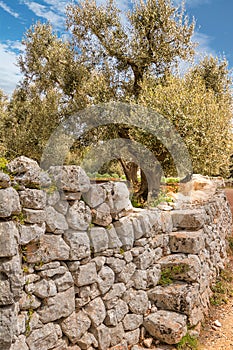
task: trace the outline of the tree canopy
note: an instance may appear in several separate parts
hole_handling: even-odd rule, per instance
[[[196,45],[192,39],[195,23],[189,20],[183,7],[174,6],[171,0],[135,0],[131,9],[122,14],[113,0],[107,0],[105,4],[99,5],[93,0],[85,0],[75,4],[70,4],[67,8],[67,35],[60,39],[49,23],[37,23],[28,30],[23,39],[25,53],[17,61],[24,76],[8,103],[0,96],[1,127],[3,131],[0,139],[5,148],[7,156],[12,157],[23,154],[40,160],[43,150],[50,135],[62,121],[75,112],[100,103],[115,101],[145,106],[159,113],[173,123],[177,131],[182,137],[189,151],[195,172],[212,175],[220,174],[227,175],[232,147],[232,132],[231,128],[232,108],[231,81],[226,61],[211,57],[206,57],[197,64],[192,63],[191,68],[183,77],[178,75],[176,68],[182,60],[191,61],[194,54]],[[71,150],[75,161],[80,162],[87,149],[103,140],[122,138],[143,144],[154,154],[167,174],[171,175],[175,172],[168,150],[155,138],[144,130],[123,124],[120,119],[117,125],[100,126],[94,130],[90,130],[75,143]],[[128,179],[133,183],[137,182],[138,167],[129,155],[128,159],[119,158],[120,163]],[[147,193],[146,179],[142,171],[141,188],[138,193],[146,199]]]

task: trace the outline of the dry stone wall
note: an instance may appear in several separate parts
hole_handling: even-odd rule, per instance
[[[145,338],[172,344],[178,343],[187,332],[188,327],[198,327],[208,309],[211,292],[210,287],[226,260],[226,238],[231,232],[231,215],[224,191],[216,189],[209,199],[200,205],[185,204],[182,208],[178,205],[170,211],[165,205],[162,209],[140,210],[132,208],[127,187],[124,183],[91,184],[89,179],[81,168],[76,166],[51,167],[47,173],[42,171],[36,162],[22,156],[8,164],[8,174],[0,173],[0,350],[34,350],[125,349]]]

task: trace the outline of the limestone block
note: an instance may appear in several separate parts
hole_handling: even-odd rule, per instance
[[[21,208],[18,194],[16,190],[11,187],[4,189],[0,189],[0,217],[3,218],[8,217],[15,214],[15,215],[20,214],[21,210]]]
[[[19,235],[18,230],[14,222],[12,221],[8,221],[10,222],[0,222],[0,258],[3,257],[11,257],[17,254],[17,240]]]
[[[97,282],[98,278],[97,272],[96,270],[96,266],[94,262],[90,262],[85,265],[83,265],[79,267],[74,271],[72,271],[72,275],[74,279],[75,284],[79,287],[91,284]]]
[[[40,320],[44,323],[52,322],[59,319],[63,317],[68,317],[75,309],[75,297],[74,288],[72,287],[67,290],[63,292],[57,293],[54,297],[50,297],[46,300],[46,304],[43,305],[38,311],[39,317],[40,315]]]
[[[123,322],[124,330],[129,331],[130,331],[134,330],[138,328],[142,325],[143,321],[143,315],[133,314],[128,314],[124,317]]]
[[[12,345],[10,348],[10,350],[27,350],[29,349],[27,344],[26,343],[26,337],[24,335],[20,335],[17,339]]]
[[[42,299],[54,296],[57,294],[57,290],[55,282],[52,280],[48,280],[42,279],[42,280],[37,282],[34,284],[35,288],[33,294]]]
[[[109,309],[111,310],[107,310],[106,315],[106,317],[104,323],[108,326],[116,326],[118,322],[117,321],[116,313],[115,309]]]
[[[0,187],[1,189],[10,187],[11,186],[11,182],[10,177],[9,175],[4,173],[0,171]]]
[[[30,170],[32,169],[36,169],[40,170],[40,168],[37,162],[36,161],[24,156],[21,156],[16,158],[7,164],[7,167],[8,171],[14,174],[20,174],[25,173]]]
[[[18,227],[20,236],[19,243],[22,245],[26,245],[33,240],[37,240],[41,235],[45,234],[46,228],[45,222],[41,224],[31,224],[25,225],[19,224]]]
[[[98,343],[96,339],[92,333],[88,332],[86,332],[81,338],[78,342],[78,346],[79,345],[81,349],[92,349],[92,345],[96,348],[98,348]]]
[[[24,278],[22,269],[21,264],[21,258],[18,253],[17,255],[12,256],[12,258],[8,260],[2,261],[0,267],[0,271],[10,279],[11,289],[14,299],[17,300],[21,297],[22,293],[23,286],[25,282],[25,278]]]
[[[134,287],[139,290],[146,290],[147,288],[147,271],[143,270],[136,270],[131,278],[134,284]]]
[[[113,193],[112,197],[114,206],[114,211],[118,213],[123,210],[128,210],[132,209],[132,205],[129,198],[129,191],[125,183],[119,182],[115,182],[113,185]]]
[[[3,349],[9,349],[14,337],[15,331],[15,326],[17,321],[16,316],[15,309],[14,311],[14,306],[6,306],[0,308],[0,347]]]
[[[58,276],[54,278],[54,281],[56,285],[58,292],[61,292],[66,290],[74,285],[74,282],[71,274],[68,270],[64,275]]]
[[[74,312],[68,317],[64,319],[61,323],[61,327],[64,334],[68,337],[72,344],[75,344],[87,331],[90,328],[91,324],[90,318],[87,315],[87,314],[82,311],[77,311],[79,312]]]
[[[100,185],[96,184],[92,184],[89,189],[82,197],[89,207],[94,208],[95,208],[103,203],[105,203],[104,202],[106,198],[106,192],[104,188]]]
[[[28,209],[24,208],[22,212],[23,212],[24,221],[27,223],[31,223],[33,224],[37,223],[41,223],[45,222],[46,218],[46,214],[45,210],[40,210]]]
[[[111,340],[110,345],[113,346],[114,346],[120,343],[124,337],[125,334],[124,329],[122,323],[118,323],[117,326],[110,328],[110,334]]]
[[[106,262],[106,257],[104,256],[97,256],[91,260],[93,261],[91,262],[95,262],[97,271],[99,272],[105,264]]]
[[[70,253],[69,260],[78,260],[86,258],[90,256],[90,240],[86,232],[77,231],[73,230],[67,230],[64,235],[64,239],[70,248]]]
[[[206,213],[204,209],[187,209],[183,210],[175,210],[171,212],[172,216],[173,226],[177,228],[184,229],[193,230],[193,231],[201,229],[204,225],[206,220]]]
[[[127,284],[129,282],[133,275],[136,269],[136,265],[135,264],[131,262],[132,263],[126,264],[126,265],[122,270],[117,276],[117,281],[120,282],[124,282],[122,283]]]
[[[108,350],[109,346],[110,346],[111,338],[110,331],[108,327],[107,327],[103,324],[102,324],[97,327],[93,327],[91,330],[98,342],[98,349],[103,350]]]
[[[135,259],[134,258],[134,262],[138,269],[145,270],[149,268],[154,262],[154,250],[147,248],[146,250]]]
[[[32,263],[39,263],[41,262],[46,263],[51,262],[55,260],[69,260],[69,254],[70,248],[61,237],[62,236],[45,234],[46,235],[41,235],[37,243],[30,243],[27,245],[26,256],[27,262]]]
[[[55,276],[60,277],[58,276],[63,275],[67,272],[67,268],[63,266],[59,266],[54,268],[50,267],[49,268],[39,272],[39,276],[46,279],[51,278],[53,278]],[[48,266],[50,264],[44,264]]]
[[[104,295],[103,300],[106,301],[116,298],[117,298],[121,297],[126,290],[124,283],[115,283],[109,291]]]
[[[187,328],[186,324],[187,318],[186,316],[170,311],[160,310],[156,312],[151,314],[144,318],[144,322],[143,324],[146,329],[154,338],[159,340],[168,344],[174,344],[178,343],[187,332]]]
[[[86,231],[89,226],[92,220],[92,217],[90,208],[82,201],[75,201],[74,203],[68,210],[67,216],[66,216],[68,224],[69,224],[70,228],[75,229],[81,231]]]
[[[89,303],[85,306],[85,311],[88,315],[88,316],[91,320],[92,324],[94,327],[98,327],[104,320],[106,316],[106,311],[105,306],[101,298],[99,297],[95,299],[94,299]]]
[[[46,224],[47,232],[51,232],[56,234],[60,234],[64,232],[64,231],[68,229],[68,225],[67,223],[64,215],[58,212],[52,207],[50,206],[51,207],[46,207],[45,212],[46,210]]]
[[[49,168],[49,173],[53,178],[57,186],[60,190],[72,192],[80,192],[84,193],[88,192],[88,191],[90,187],[90,181],[85,172],[80,166],[70,165],[68,166],[53,166]]]
[[[69,207],[69,203],[65,200],[61,200],[57,202],[54,206],[55,210],[64,215],[66,215]]]
[[[123,246],[123,248],[128,249],[132,248],[133,247],[134,239],[134,235],[133,226],[131,221],[129,218],[125,217],[126,218],[122,218],[114,223],[114,227],[121,242]]]
[[[32,309],[34,310],[38,308],[41,304],[41,301],[35,296],[24,292],[23,291],[22,296],[19,301],[19,306],[21,310],[27,310]]]
[[[196,305],[200,306],[199,288],[199,284],[190,284],[179,282],[181,283],[173,283],[170,285],[162,287],[163,286],[158,286],[148,291],[148,296],[151,301],[153,301],[158,308],[183,313],[187,315],[191,314],[192,310]]]
[[[9,305],[14,303],[14,300],[13,295],[10,288],[10,284],[8,280],[5,280],[6,277],[3,277],[0,272],[0,304],[1,308],[3,305]]]
[[[161,273],[162,275],[164,270],[168,271],[169,268],[169,278],[173,279],[174,280],[181,280],[189,282],[194,282],[199,280],[200,273],[201,269],[201,264],[199,258],[195,255],[188,255],[188,257],[184,255],[180,254],[175,254],[161,258],[158,262],[161,266]]]
[[[170,234],[170,245],[169,243],[170,248],[173,253],[182,253],[199,254],[201,250],[205,249],[205,243],[203,230],[200,230],[196,232],[184,231],[178,232],[174,232]]]
[[[106,266],[103,266],[101,270],[99,271],[98,276],[98,285],[100,290],[102,294],[104,294],[111,288],[114,283],[115,279],[115,275],[113,271],[110,267]]]
[[[90,229],[88,233],[90,240],[91,247],[92,247],[95,253],[98,253],[106,250],[107,248],[108,250],[108,237],[107,232],[104,228],[100,227],[94,227]]]
[[[152,287],[157,285],[160,279],[161,275],[161,270],[160,265],[154,265],[153,267],[147,270],[147,287]]]
[[[140,329],[136,329],[132,331],[125,332],[125,336],[124,337],[126,340],[129,346],[136,344],[140,343],[139,342],[140,334]]]
[[[44,209],[46,205],[46,194],[44,191],[35,189],[26,189],[23,191],[19,191],[20,202],[22,206],[22,207],[32,209]]]
[[[135,216],[131,217],[130,218],[130,219],[133,225],[134,234],[135,240],[139,239],[144,236],[144,232],[145,233],[143,229],[142,228],[140,220]]]
[[[30,349],[31,350],[36,350],[40,349],[41,350],[45,350],[52,349],[55,345],[58,340],[58,336],[55,325],[53,323],[49,323],[40,328],[35,330],[27,337],[26,341]]]
[[[127,303],[121,299],[119,299],[117,303],[114,308],[114,309],[116,313],[116,317],[118,322],[121,322],[126,314],[130,311],[129,310]]]
[[[148,297],[146,292],[141,290],[137,291],[138,290],[129,289],[131,290],[126,291],[123,298],[124,300],[128,305],[131,312],[136,314],[143,315],[148,311],[149,306],[149,302]]]
[[[125,260],[113,257],[109,257],[108,259],[107,257],[106,264],[116,273],[117,273],[121,272],[124,267],[126,264]]]
[[[161,229],[163,233],[171,233],[173,229],[173,225],[172,214],[171,212],[161,212],[160,219]]]
[[[112,217],[110,211],[110,207],[105,203],[103,203],[93,210],[92,208],[92,220],[94,224],[106,227],[112,223]]]
[[[47,193],[47,205],[50,206],[54,206],[58,203],[60,199],[60,195],[59,191],[56,190],[50,193]],[[67,204],[68,206],[68,203]]]

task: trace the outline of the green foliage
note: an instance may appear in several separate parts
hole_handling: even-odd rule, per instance
[[[162,268],[160,279],[158,283],[160,285],[165,286],[171,284],[177,277],[177,276],[185,273],[189,271],[189,267],[186,265],[179,264],[181,265],[176,265],[164,268],[163,270]]]
[[[8,160],[6,158],[2,157],[0,157],[0,171],[7,172],[7,168]]]
[[[34,313],[34,310],[31,308],[30,308],[27,313],[27,317],[25,325],[26,329],[26,330],[25,334],[27,338],[28,337],[31,331],[30,322]]]
[[[166,190],[160,190],[160,191],[157,198],[151,202],[150,202],[147,204],[151,207],[155,207],[159,205],[159,204],[165,202],[170,203],[174,202],[173,201],[172,197],[171,197],[168,195]]]
[[[193,337],[188,333],[187,333],[176,346],[178,350],[198,350],[198,340],[194,337]]]
[[[223,270],[221,270],[219,275],[217,278],[216,282],[211,287],[213,294],[210,299],[210,303],[217,306],[221,305],[226,304],[228,303],[229,297],[233,297],[232,280],[233,280],[231,268],[227,267]]]
[[[25,219],[26,219],[25,215],[21,212],[20,214],[14,215],[13,214],[12,219],[18,223],[23,224],[25,223]]]

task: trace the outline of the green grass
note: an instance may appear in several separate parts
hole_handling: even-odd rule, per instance
[[[178,350],[198,350],[198,340],[190,335],[191,334],[187,333],[176,346]]]

